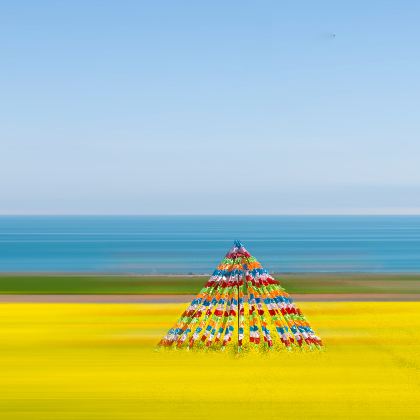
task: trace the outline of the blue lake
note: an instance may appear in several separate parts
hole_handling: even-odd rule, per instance
[[[420,217],[413,216],[180,216],[27,216],[2,216],[0,220],[0,272],[98,272],[121,273],[211,273],[236,238],[241,240],[251,253],[258,258],[263,265],[272,272],[420,272]]]

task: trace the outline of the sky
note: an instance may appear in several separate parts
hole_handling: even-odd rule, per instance
[[[414,1],[174,1],[41,1],[0,1],[0,214],[420,214],[420,2]]]

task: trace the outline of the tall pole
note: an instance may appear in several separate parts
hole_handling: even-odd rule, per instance
[[[240,349],[240,279],[243,279],[243,274],[239,275],[238,274],[237,292],[238,292],[237,311],[238,317],[237,321],[238,335],[238,351],[237,349],[238,353]],[[243,271],[243,266],[242,269]]]
[[[240,309],[239,298],[240,300],[239,292],[240,288],[239,283],[239,275],[238,277],[238,282],[237,286],[238,294],[238,300],[237,304],[238,308],[237,310],[238,318],[237,322],[238,334],[238,353],[239,351],[239,343],[240,337],[239,339],[240,331],[239,332],[240,324]]]

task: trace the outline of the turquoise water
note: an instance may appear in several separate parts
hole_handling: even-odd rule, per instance
[[[248,249],[255,256],[272,272],[420,272],[420,217],[414,216],[248,216],[165,216],[55,217],[0,217],[0,272],[101,272],[124,273],[211,273],[236,238],[240,239]]]

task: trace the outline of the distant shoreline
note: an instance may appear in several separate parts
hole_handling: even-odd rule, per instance
[[[84,304],[95,303],[130,304],[139,303],[147,304],[154,303],[178,303],[187,304],[197,295],[192,294],[184,295],[176,295],[170,294],[158,295],[141,295],[119,294],[110,295],[92,294],[46,294],[38,295],[34,294],[8,295],[0,294],[0,304],[5,303],[86,303]],[[292,297],[297,304],[300,302],[420,302],[420,293],[414,294],[400,294],[396,293],[392,294],[362,294],[294,294]]]
[[[0,271],[0,277],[8,276],[25,277],[27,276],[32,277],[52,276],[69,277],[99,277],[148,277],[166,277],[170,278],[201,277],[208,277],[212,275],[212,273],[132,273],[128,272],[114,273],[97,271],[99,272],[52,272],[48,271],[30,272],[14,272]],[[362,277],[393,277],[397,276],[410,277],[420,276],[420,271],[407,272],[403,271],[394,271],[396,272],[382,271],[326,271],[300,272],[294,271],[292,272],[273,272],[269,273],[274,277],[312,277],[325,276],[330,277],[335,276]]]
[[[188,295],[198,293],[204,285],[209,275],[157,275],[119,274],[39,273],[0,273],[0,295],[146,295]],[[420,294],[420,273],[288,273],[275,276],[283,287],[291,294]]]

